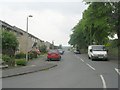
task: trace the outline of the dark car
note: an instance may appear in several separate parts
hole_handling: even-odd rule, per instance
[[[76,54],[80,54],[80,50],[74,50],[75,55]]]
[[[49,50],[47,55],[47,59],[48,61],[53,60],[61,60],[61,56],[59,52],[57,51],[59,50]]]
[[[60,49],[58,49],[58,51],[62,56],[64,54],[64,50]]]

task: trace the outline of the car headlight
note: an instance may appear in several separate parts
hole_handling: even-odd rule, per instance
[[[104,56],[107,56],[107,54],[104,54]]]

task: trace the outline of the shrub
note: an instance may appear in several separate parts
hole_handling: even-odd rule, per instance
[[[47,51],[47,47],[44,45],[40,46],[39,47],[39,51],[40,49],[41,53],[46,53]]]
[[[6,62],[10,62],[11,60],[11,58],[7,55],[2,55],[2,60]]]
[[[21,52],[15,55],[16,60],[17,59],[26,58],[26,54],[25,54]]]
[[[26,66],[27,62],[25,59],[17,59],[16,62],[17,65]]]
[[[19,42],[16,36],[13,32],[8,32],[7,30],[3,30],[2,33],[2,54],[5,54],[13,56],[14,55],[16,50],[17,50],[19,43]]]
[[[13,57],[11,57],[7,55],[2,55],[2,59],[5,63],[6,64],[10,66],[14,66],[15,64],[15,58]]]
[[[29,57],[28,58],[30,59],[37,58],[37,52],[35,51],[30,51],[28,55]]]
[[[28,59],[33,59],[34,58],[34,54],[31,52],[29,52],[28,55]]]

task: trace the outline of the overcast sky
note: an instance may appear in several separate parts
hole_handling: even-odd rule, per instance
[[[60,1],[58,2],[54,0],[47,2],[49,1],[45,0],[45,2],[41,2],[43,1],[41,0],[39,2],[35,0],[30,0],[28,3],[28,0],[24,1],[26,0],[12,0],[12,2],[5,0],[5,1],[0,3],[0,20],[4,21],[8,23],[13,26],[17,26],[19,28],[26,30],[26,19],[28,15],[33,15],[33,17],[31,18],[29,18],[29,30],[28,32],[44,41],[48,41],[50,42],[54,41],[55,45],[59,45],[60,44],[64,45],[68,45],[68,42],[70,38],[71,30],[79,21],[82,17],[82,14],[83,12],[87,7],[84,2],[80,1],[79,2],[76,0],[77,1],[73,2],[74,1],[68,2],[68,0],[66,2],[64,1]]]

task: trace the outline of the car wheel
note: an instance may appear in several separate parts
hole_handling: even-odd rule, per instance
[[[49,57],[47,60],[48,61],[50,61]]]
[[[88,58],[89,59],[90,59],[89,55]]]
[[[104,60],[107,61],[108,61],[108,57],[107,59]]]
[[[94,61],[94,60],[91,56],[91,60]]]

